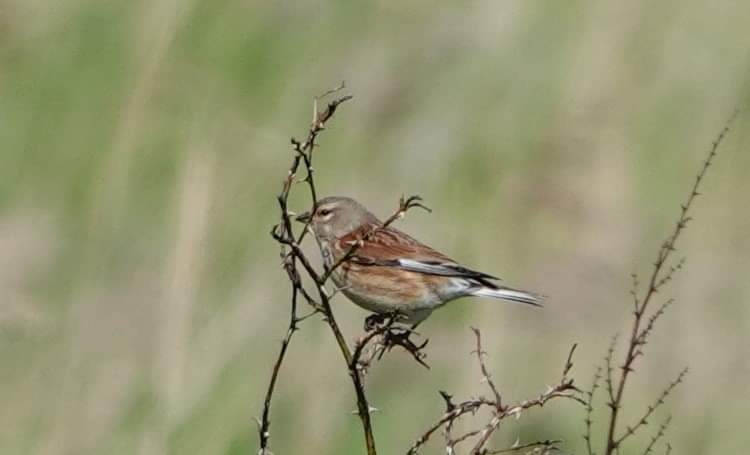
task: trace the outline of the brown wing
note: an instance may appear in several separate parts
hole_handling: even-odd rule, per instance
[[[367,225],[339,239],[338,248],[341,255],[345,254],[354,245],[359,241],[363,241],[350,260],[355,263],[362,265],[385,266],[400,268],[406,270],[433,275],[470,278],[481,280],[499,279],[490,275],[463,267],[447,256],[423,244],[399,230],[392,228],[379,229],[376,225]]]

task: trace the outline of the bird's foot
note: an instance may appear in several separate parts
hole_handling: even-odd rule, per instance
[[[426,355],[423,351],[429,340],[415,342],[412,338],[420,335],[413,329],[417,326],[410,328],[395,324],[404,316],[398,312],[393,313],[373,314],[367,317],[364,324],[365,333],[356,342],[355,356],[362,371],[366,370],[374,359],[380,360],[384,354],[395,346],[400,346],[412,355],[416,361],[427,368],[430,368],[424,361]]]
[[[385,323],[388,316],[387,314],[374,313],[365,318],[364,325],[364,331],[369,332],[375,329]]]
[[[416,337],[420,335],[409,328],[399,327],[392,327],[385,332],[381,343],[383,348],[380,352],[378,359],[382,358],[385,352],[390,350],[395,346],[400,346],[412,355],[415,360],[423,366],[429,369],[429,365],[425,363],[426,354],[423,350],[429,342],[429,338],[416,342],[412,339],[412,335]]]

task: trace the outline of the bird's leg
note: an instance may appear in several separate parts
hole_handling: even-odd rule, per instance
[[[362,372],[366,372],[368,367],[375,358],[381,359],[383,352],[386,348],[385,340],[387,336],[398,316],[397,312],[392,313],[374,313],[368,316],[364,322],[364,328],[365,332],[355,343],[356,348],[355,353],[360,352],[357,361],[359,367]],[[372,341],[368,349],[366,346]]]
[[[386,313],[376,313],[372,314],[365,319],[364,327],[365,333],[359,343],[365,343],[366,340],[374,339],[368,360],[363,359],[362,364],[364,368],[376,357],[379,361],[384,354],[395,346],[400,346],[410,353],[417,362],[429,369],[429,366],[422,360],[427,356],[422,351],[429,341],[426,338],[424,342],[418,343],[411,339],[411,335],[420,336],[415,330],[419,323],[415,324],[410,327],[395,325],[394,324],[405,315],[397,311]]]

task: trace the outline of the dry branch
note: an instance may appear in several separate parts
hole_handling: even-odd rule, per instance
[[[512,451],[525,447],[540,446],[539,442],[513,448],[492,451],[486,448],[492,435],[497,431],[503,421],[510,417],[517,417],[523,412],[529,409],[543,406],[552,399],[563,398],[571,399],[585,405],[586,403],[580,396],[580,390],[574,386],[573,381],[568,375],[573,365],[572,356],[577,345],[573,345],[565,362],[560,380],[537,397],[512,404],[503,404],[500,393],[491,377],[485,361],[485,353],[482,347],[481,334],[478,329],[472,328],[476,341],[476,348],[471,354],[476,355],[482,377],[482,382],[486,383],[494,398],[478,397],[457,404],[453,403],[451,396],[445,392],[440,393],[446,404],[446,410],[443,415],[416,439],[408,451],[407,455],[417,454],[422,446],[429,440],[431,436],[441,428],[445,426],[445,435],[446,453],[454,455],[456,446],[473,439],[474,443],[468,453],[475,455],[483,455],[491,453],[500,453]],[[482,428],[454,436],[450,432],[457,421],[467,414],[474,414],[481,409],[487,409],[491,411],[491,418]]]
[[[315,98],[313,119],[304,141],[292,138],[291,143],[295,154],[277,200],[280,212],[280,222],[271,229],[271,236],[279,243],[283,268],[286,272],[291,286],[290,316],[287,331],[272,370],[264,401],[262,416],[258,423],[261,455],[268,454],[271,421],[270,416],[272,399],[279,374],[294,333],[298,330],[299,323],[316,314],[322,314],[342,354],[355,391],[358,415],[361,421],[368,455],[376,455],[376,450],[370,414],[371,409],[366,396],[364,383],[362,354],[370,342],[380,336],[381,354],[394,346],[401,346],[408,350],[418,362],[424,365],[421,350],[427,344],[416,345],[409,338],[411,330],[393,326],[396,314],[391,318],[391,322],[368,331],[351,350],[348,345],[335,318],[330,302],[335,293],[329,293],[326,288],[333,272],[356,253],[363,241],[403,217],[408,210],[418,207],[428,210],[422,203],[420,196],[402,197],[397,210],[383,224],[367,234],[365,238],[354,244],[338,262],[321,272],[316,271],[300,246],[309,230],[309,220],[299,234],[295,234],[292,221],[294,214],[289,210],[288,200],[295,183],[306,183],[312,204],[311,213],[315,211],[318,201],[314,177],[313,161],[317,138],[342,103],[352,99],[351,94],[330,101],[322,111],[318,111],[318,99],[334,94],[345,88],[343,84]],[[298,311],[300,296],[312,308],[312,312],[304,316],[299,316]],[[311,294],[302,283],[301,270],[314,282],[315,289]],[[305,172],[305,178],[297,180],[300,168]]]
[[[288,200],[300,166],[304,166],[307,175],[302,181],[307,183],[313,207],[317,205],[317,193],[314,182],[313,154],[317,137],[342,103],[352,98],[348,95],[336,99],[327,104],[326,108],[318,112],[316,98],[313,120],[306,137],[302,142],[292,138],[291,143],[296,152],[278,198],[281,220],[271,231],[272,237],[280,244],[283,267],[287,273],[292,289],[289,326],[273,368],[265,398],[263,412],[259,427],[261,455],[268,453],[270,433],[270,412],[272,399],[277,379],[292,337],[302,319],[297,315],[298,299],[300,295],[312,306],[315,312],[323,313],[325,319],[328,324],[347,363],[351,361],[351,354],[332,312],[328,294],[325,289],[325,282],[314,269],[307,258],[299,247],[307,232],[307,224],[296,237],[292,224],[292,214],[288,207]],[[364,432],[368,455],[376,455],[375,444],[370,419],[369,408],[360,376],[356,373],[351,376],[357,398],[357,406]],[[318,296],[317,302],[304,287],[298,269],[298,262],[315,283]],[[337,93],[343,86],[335,90],[326,94]]]
[[[609,418],[607,424],[607,433],[604,448],[604,455],[611,455],[619,452],[621,445],[640,428],[646,426],[650,417],[677,385],[683,381],[687,369],[683,370],[661,393],[655,403],[649,406],[641,418],[633,425],[620,430],[618,426],[620,412],[624,404],[624,394],[626,385],[633,371],[636,359],[644,354],[644,348],[657,322],[675,301],[668,298],[654,310],[652,308],[659,292],[669,283],[686,262],[684,258],[674,263],[672,259],[678,240],[692,218],[689,214],[695,200],[700,194],[699,190],[708,170],[717,154],[718,149],[738,114],[735,112],[714,141],[694,180],[685,202],[681,204],[678,218],[673,229],[659,248],[646,286],[639,295],[640,284],[637,275],[633,273],[633,285],[630,292],[634,306],[632,327],[627,342],[627,348],[623,362],[619,369],[619,376],[615,378],[613,364],[617,339],[614,337],[605,358],[605,384],[608,395]],[[586,430],[585,438],[589,455],[594,455],[591,438],[591,416],[593,405],[589,404],[585,420]],[[657,440],[662,437],[666,426],[662,426],[656,437],[646,449],[646,453],[650,453]],[[588,394],[590,404],[598,381],[596,378]],[[672,448],[668,445],[668,452]]]

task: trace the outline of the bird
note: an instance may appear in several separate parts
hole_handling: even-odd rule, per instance
[[[465,267],[449,257],[391,226],[387,226],[364,206],[350,197],[332,196],[319,199],[313,210],[296,215],[296,219],[312,231],[320,250],[326,271],[334,267],[330,276],[337,288],[355,304],[377,315],[397,314],[400,322],[416,326],[426,319],[433,311],[454,300],[468,296],[485,297],[542,307],[543,296],[537,294],[496,284],[497,277]]]

